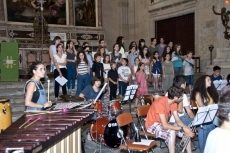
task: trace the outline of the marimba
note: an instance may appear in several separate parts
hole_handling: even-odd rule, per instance
[[[4,131],[0,135],[0,152],[5,152],[6,148],[23,148],[25,153],[36,153],[40,152],[51,153],[81,153],[81,126],[87,121],[91,119],[94,113],[94,109],[80,109],[78,110],[69,110],[66,112],[61,111],[50,114],[46,114],[42,113],[42,120],[38,120],[29,126],[27,127],[25,126],[29,124],[34,121],[28,121],[31,115],[31,113],[26,113],[9,127]],[[19,129],[19,127],[22,125],[27,121],[29,122]],[[38,113],[36,117],[34,114],[34,119],[38,118]]]

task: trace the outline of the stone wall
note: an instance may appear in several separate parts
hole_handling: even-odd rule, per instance
[[[220,58],[224,58],[224,61],[228,56],[229,41],[225,39],[223,34],[224,30],[221,20],[220,16],[215,15],[212,10],[212,6],[214,5],[217,12],[221,12],[220,11],[222,7],[227,7],[227,10],[230,10],[230,6],[225,6],[225,0],[167,0],[162,0],[156,1],[152,4],[150,4],[150,0],[122,0],[112,1],[108,4],[107,0],[102,0],[103,9],[103,27],[105,30],[105,37],[107,41],[109,48],[114,44],[117,36],[121,35],[125,37],[125,44],[128,48],[129,43],[133,40],[137,41],[141,38],[145,39],[148,45],[150,45],[150,38],[155,36],[155,21],[179,16],[191,13],[195,13],[195,56],[201,56],[201,72],[207,72],[207,68],[213,67],[213,65],[210,66],[210,53],[208,49],[209,45],[214,45],[213,55],[213,59],[214,64],[219,64]]]

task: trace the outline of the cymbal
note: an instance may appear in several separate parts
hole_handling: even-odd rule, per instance
[[[72,102],[84,101],[84,98],[76,96],[68,95],[60,95],[60,98],[64,100],[62,101],[74,101]]]

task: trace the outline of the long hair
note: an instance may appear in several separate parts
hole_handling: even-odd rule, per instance
[[[180,46],[181,47],[181,45],[179,44],[175,44],[174,48],[175,54],[177,54],[182,55],[181,48],[179,49],[181,50],[177,51],[177,47]]]
[[[103,59],[103,63],[106,63],[106,58],[108,55],[109,59],[108,63],[110,63],[110,58],[109,54],[105,54],[104,58]]]
[[[104,58],[106,54],[105,52],[105,47],[99,46],[98,51],[97,49],[97,53],[101,55],[101,57],[103,57]],[[103,56],[101,53],[101,49],[104,49],[104,51]]]
[[[119,54],[120,47],[118,43],[116,43],[113,45],[113,49],[112,54],[115,55],[115,50],[114,49],[117,44],[119,48],[118,52]]]
[[[66,44],[66,49],[74,49],[69,47],[71,46],[69,46],[72,41],[73,44],[73,41],[72,40],[68,40]],[[73,45],[73,47],[74,47],[74,46]]]
[[[61,43],[60,43],[56,45],[56,51],[58,54],[58,50],[59,46],[62,46],[63,49],[63,47]]]
[[[159,53],[158,51],[154,51],[153,55],[153,59],[158,60],[160,60]],[[155,54],[158,54],[158,59],[156,59]]]
[[[135,41],[131,41],[130,45],[129,46],[129,50],[130,48],[130,47],[135,46],[137,50],[137,43]],[[135,45],[132,44],[135,43]]]
[[[34,75],[33,70],[37,70],[37,69],[39,65],[43,65],[43,63],[39,61],[35,61],[34,63],[33,61],[29,68],[29,71],[30,75],[34,76],[32,75]]]
[[[118,45],[119,43],[119,51],[122,46],[125,50],[124,45],[122,42],[123,37],[124,38],[123,36],[118,36],[116,42]]]
[[[229,73],[226,79],[227,81],[227,85],[230,85],[230,74]]]
[[[58,36],[55,36],[53,40],[53,44],[55,45],[57,40],[61,40],[62,39]]]
[[[135,48],[135,51],[137,49],[136,46],[129,46],[129,55],[131,52],[132,48]]]
[[[144,46],[141,46],[141,43],[144,42],[145,43],[145,40],[144,39],[140,39],[139,42],[138,47],[139,51],[143,49],[142,48],[146,45],[144,44]]]
[[[165,57],[166,55],[167,53],[168,55],[167,51],[167,48],[169,48],[169,49],[170,50],[170,48],[170,47],[169,46],[165,46],[164,49],[164,50],[161,57]],[[169,51],[169,53],[170,55],[170,51]]]
[[[138,67],[136,72],[140,71],[140,67],[144,64],[143,62],[139,62]],[[143,71],[144,73],[144,70]]]
[[[149,58],[150,56],[148,49],[148,47],[147,46],[143,46],[142,49],[141,48],[139,55],[140,53],[141,58],[144,58],[144,49],[147,48],[147,52],[145,56],[147,57],[145,58]]]
[[[191,95],[191,100],[196,101],[196,94],[199,93],[200,93],[201,99],[206,107],[207,104],[208,106],[208,101],[205,101],[205,99],[209,99],[208,97],[208,93],[209,94],[211,98],[212,98],[215,103],[217,103],[219,99],[219,96],[217,91],[213,83],[214,82],[211,82],[211,86],[207,88],[206,87],[206,78],[210,76],[207,75],[203,75],[197,79],[193,87],[193,89]]]
[[[88,66],[88,61],[86,55],[84,51],[78,51],[77,54],[77,66],[80,64],[81,60],[79,56],[81,52],[84,56],[83,62],[84,61]]]

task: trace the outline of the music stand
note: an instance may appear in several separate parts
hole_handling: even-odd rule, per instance
[[[206,123],[212,122],[214,119],[218,109],[218,104],[211,104],[213,105],[204,106],[206,107],[201,107],[199,108],[197,113],[192,122],[191,126],[195,126],[202,125]]]
[[[123,100],[123,101],[127,101],[129,104],[130,112],[131,114],[131,102],[134,98],[136,91],[138,87],[138,85],[131,85],[126,88],[125,96]]]
[[[213,83],[215,87],[217,90],[221,90],[222,88],[228,84],[227,81],[228,80],[217,80],[213,81]]]

